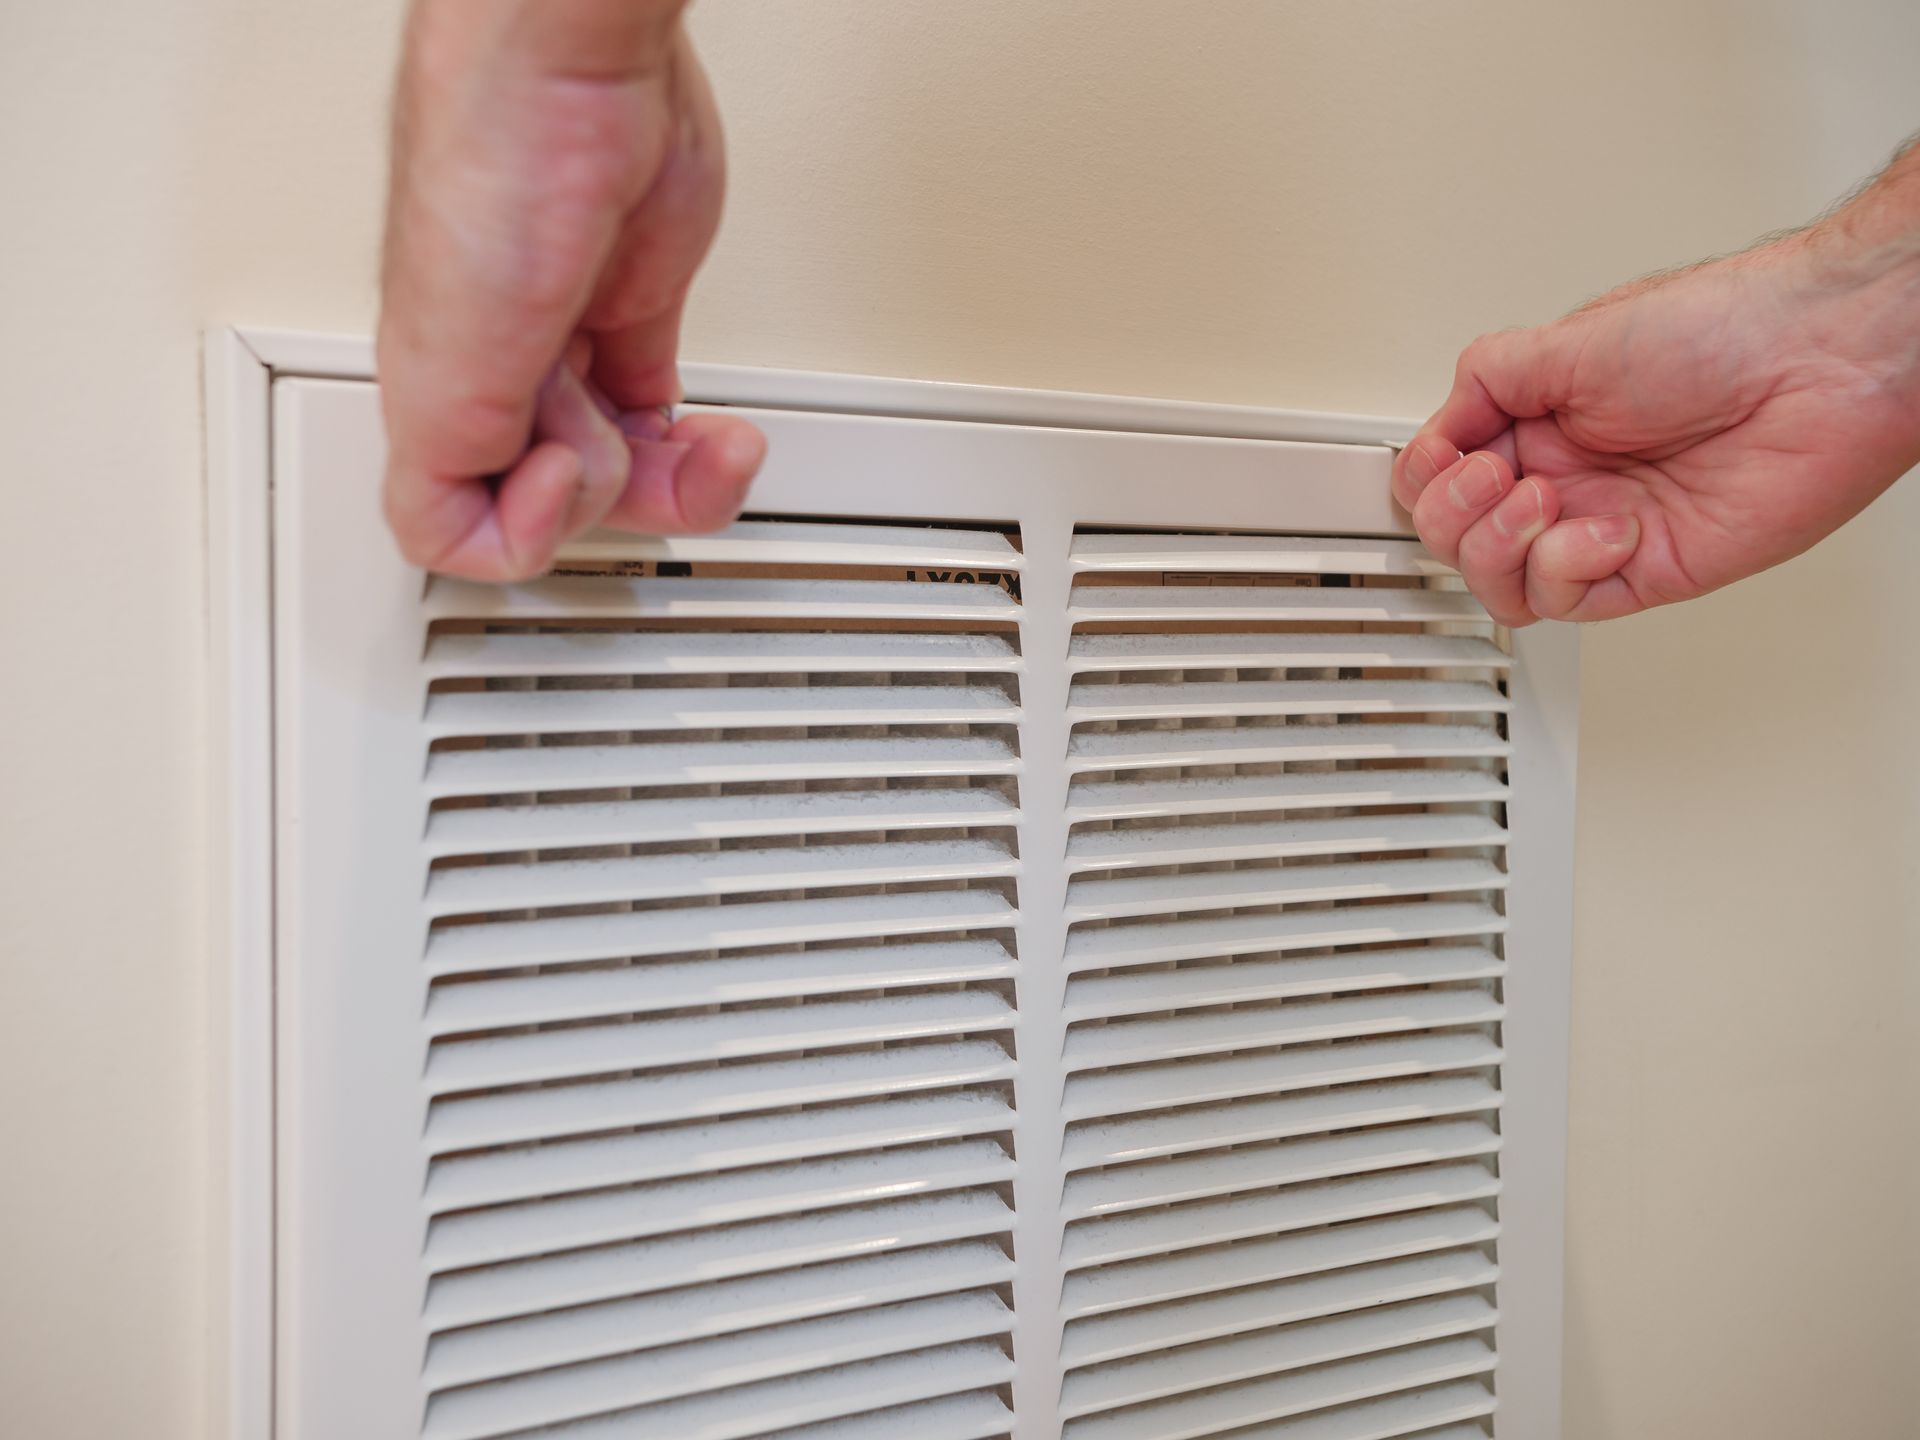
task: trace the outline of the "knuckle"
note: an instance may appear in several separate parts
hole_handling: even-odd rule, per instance
[[[1454,528],[1444,522],[1444,512],[1429,503],[1424,495],[1414,511],[1416,531],[1421,541],[1430,552],[1445,563],[1457,568],[1460,556],[1460,536]]]
[[[551,554],[540,557],[517,557],[501,566],[498,574],[482,577],[505,583],[522,583],[537,579],[545,574],[552,564]]]
[[[1569,614],[1577,602],[1560,591],[1558,587],[1537,586],[1530,583],[1526,588],[1527,607],[1540,618],[1550,620],[1562,620]]]
[[[1493,341],[1493,335],[1483,334],[1469,342],[1459,355],[1455,372],[1462,377],[1474,373],[1489,355]]]
[[[1507,349],[1509,340],[1521,331],[1509,329],[1482,333],[1474,338],[1462,351],[1456,369],[1456,376],[1463,379],[1479,375],[1495,367],[1502,351]]]
[[[417,523],[398,511],[390,499],[386,507],[386,519],[400,555],[408,564],[425,569],[433,568],[434,562],[440,559],[443,547],[433,542]]]

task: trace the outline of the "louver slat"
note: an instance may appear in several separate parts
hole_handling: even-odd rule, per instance
[[[1153,730],[1075,733],[1069,745],[1069,768],[1078,771],[1174,766],[1360,760],[1503,757],[1509,746],[1496,728],[1482,726],[1448,725],[1335,724],[1310,726],[1267,723],[1215,729]]]
[[[993,1241],[973,1240],[710,1282],[685,1289],[573,1309],[546,1312],[437,1337],[430,1347],[426,1371],[429,1384],[438,1389],[674,1344],[682,1341],[915,1298],[1012,1282],[1011,1258]]]
[[[436,987],[429,998],[425,1022],[434,1034],[504,1028],[511,1025],[808,996],[915,985],[937,985],[1011,977],[1016,967],[1013,956],[999,943],[986,940],[935,940],[878,947],[864,946],[557,972]]]
[[[853,1313],[802,1321],[742,1334],[691,1341],[654,1350],[481,1385],[441,1395],[430,1404],[423,1434],[426,1440],[477,1440],[522,1429],[704,1393],[897,1353],[971,1340],[1006,1331],[1010,1314],[992,1293],[975,1293],[869,1307]]]
[[[614,578],[556,578],[519,585],[491,586],[437,577],[429,586],[424,605],[433,619],[552,621],[621,619],[738,620],[927,620],[1010,623],[1018,619],[1018,602],[995,585],[945,585],[885,580]]]
[[[1010,1079],[1015,1067],[1011,1057],[998,1041],[983,1039],[930,1043],[647,1074],[631,1078],[462,1097],[436,1102],[430,1115],[425,1139],[433,1153],[578,1134],[644,1123],[670,1123],[785,1105],[818,1104],[966,1084],[986,1084]]]
[[[970,1140],[710,1174],[441,1217],[429,1227],[425,1256],[432,1270],[439,1271],[707,1226],[968,1186],[1000,1184],[1012,1179],[1012,1165],[1004,1150],[992,1141]]]
[[[729,1391],[699,1395],[557,1427],[542,1427],[515,1435],[515,1440],[681,1440],[749,1440],[792,1427],[968,1391],[992,1389],[1010,1382],[1014,1365],[998,1341],[983,1340],[834,1366],[801,1375],[739,1386]]]
[[[1187,1012],[1168,1018],[1123,1019],[1103,1026],[1075,1028],[1068,1035],[1065,1055],[1069,1069],[1171,1060],[1230,1051],[1497,1022],[1503,1006],[1489,991],[1477,987],[1409,991],[1359,997]]]
[[[1376,1040],[1347,1041],[1337,1046],[1275,1051],[1253,1050],[1207,1059],[1175,1059],[1123,1069],[1068,1077],[1063,1110],[1069,1120],[1229,1099],[1234,1097],[1495,1065],[1501,1058],[1500,1048],[1486,1031],[1423,1031]]]
[[[430,975],[455,975],[534,965],[673,954],[689,951],[850,940],[878,936],[907,936],[1010,926],[1017,913],[996,890],[971,889],[746,903],[666,911],[597,914],[455,926],[435,931],[429,938],[425,964]]]
[[[799,847],[779,846],[585,860],[487,864],[439,870],[430,878],[423,904],[429,916],[694,896],[1001,877],[1013,874],[1018,863],[1009,846],[997,840],[965,839]]]
[[[1215,1292],[1492,1241],[1499,1232],[1498,1222],[1480,1206],[1462,1205],[1349,1223],[1327,1230],[1281,1235],[1238,1243],[1231,1252],[1233,1265],[1223,1267],[1218,1254],[1201,1249],[1114,1263],[1071,1273],[1063,1289],[1062,1309],[1069,1320]],[[1071,1325],[1073,1362],[1083,1363],[1097,1353],[1116,1354],[1081,1338],[1098,1334],[1097,1328]]]
[[[1360,680],[1345,682],[1282,681],[1246,681],[1232,682],[1076,684],[1070,693],[1071,714],[1087,720],[1481,712],[1505,713],[1510,707],[1507,698],[1492,685],[1478,682]]]
[[[1009,742],[990,736],[897,736],[868,739],[827,738],[802,740],[589,745],[438,751],[429,756],[423,785],[430,798],[684,784],[724,784],[1010,774],[1018,770],[1018,756]]]
[[[1379,1308],[1380,1298],[1359,1287],[1360,1277],[1340,1277],[1347,1282],[1346,1304],[1332,1298],[1322,1302],[1353,1313],[1320,1312],[1334,1318],[1290,1323],[1287,1328],[1189,1344],[1171,1353],[1164,1350],[1075,1372],[1068,1380],[1062,1409],[1068,1417],[1125,1405],[1142,1404],[1212,1386],[1240,1382],[1275,1373],[1490,1328],[1497,1317],[1490,1303],[1479,1295],[1455,1293]],[[1457,1274],[1433,1277],[1423,1283],[1439,1287],[1489,1282],[1494,1270],[1483,1262],[1476,1268],[1461,1267]],[[1161,1344],[1172,1343],[1180,1337],[1169,1335]]]
[[[677,1233],[608,1247],[590,1248],[434,1277],[429,1287],[426,1319],[441,1330],[752,1275],[991,1235],[1006,1229],[1012,1215],[995,1192],[975,1188]]]
[[[1075,536],[1072,609],[1065,1035],[1063,1436],[1068,1440],[1165,1440],[1214,1435],[1387,1436],[1462,1422],[1492,1409],[1488,1386],[1494,1306],[1498,1130],[1505,826],[1506,658],[1481,607],[1414,543],[1132,533]]]
[[[1482,1077],[1453,1077],[1342,1088],[1305,1096],[1248,1098],[1212,1106],[1080,1124],[1069,1130],[1063,1155],[1070,1169],[1117,1164],[1202,1149],[1368,1126],[1490,1110],[1500,1106],[1500,1092]]]
[[[642,689],[451,692],[430,697],[422,724],[430,737],[831,726],[1005,723],[1018,717],[1018,705],[1001,688],[979,685],[904,685],[889,687],[839,685],[806,687],[764,686],[715,686]],[[1466,704],[1472,697],[1463,688],[1447,708],[1488,709],[1496,706]]]
[[[889,1408],[847,1418],[766,1433],[762,1440],[897,1440],[906,1436],[916,1440],[994,1440],[1011,1433],[1013,1414],[997,1395],[985,1391]]]
[[[1211,573],[1333,574],[1425,577],[1450,576],[1456,573],[1415,541],[1404,541],[1240,535],[1195,535],[1120,533],[1076,535],[1072,558],[1073,568],[1083,571],[1195,571]]]
[[[1068,1228],[1062,1254],[1071,1270],[1393,1213],[1487,1198],[1498,1194],[1499,1180],[1484,1163],[1441,1164],[1385,1175],[1366,1175],[1173,1207],[1086,1220]]]
[[[1496,1361],[1491,1345],[1476,1337],[1429,1342],[1385,1355],[1339,1361],[1313,1369],[1246,1382],[1188,1397],[1178,1397],[1068,1421],[1063,1428],[1063,1440],[1184,1440],[1239,1426],[1246,1426],[1489,1372]]]
[[[1131,924],[1076,932],[1068,942],[1069,970],[1150,963],[1323,946],[1392,943],[1504,932],[1506,918],[1486,903],[1436,900],[1425,904],[1369,904],[1337,909],[1210,917],[1151,924]]]
[[[434,1213],[678,1176],[1004,1131],[1011,1127],[1012,1113],[1004,1098],[986,1090],[891,1098],[822,1110],[801,1126],[785,1113],[647,1131],[438,1161],[430,1168],[425,1198]]]
[[[1121,918],[1225,908],[1494,890],[1506,887],[1506,873],[1490,861],[1474,859],[1439,859],[1285,867],[1074,881],[1068,886],[1068,904],[1073,919]]]
[[[551,1434],[738,1436],[920,1412],[952,1434],[1004,1432],[1008,1345],[1014,1064],[1006,1038],[1019,1019],[1014,948],[1020,661],[1016,585],[940,583],[931,568],[1003,578],[1024,562],[1005,534],[923,528],[745,522],[718,536],[631,543],[599,536],[568,548],[564,563],[609,569],[501,589],[431,581],[424,712],[427,876],[427,1179],[427,1440]]]
[[[1419,589],[1318,589],[1235,587],[1076,586],[1071,611],[1075,621],[1204,621],[1243,622],[1256,620],[1334,623],[1490,623],[1487,612],[1466,592]]]
[[[654,536],[594,532],[561,548],[562,565],[593,559],[622,561],[741,562],[758,564],[915,566],[1019,570],[1025,558],[1001,532],[890,525],[739,521],[721,531],[702,535]]]
[[[1498,977],[1505,964],[1485,946],[1435,944],[1408,949],[1374,950],[1352,954],[1264,960],[1243,958],[1228,964],[1194,965],[1172,970],[1147,969],[1073,978],[1068,987],[1067,1004],[1071,1018],[1112,1017],[1155,1011]]]
[[[1150,777],[1111,781],[1074,780],[1069,792],[1070,818],[1076,822],[1167,817],[1218,813],[1485,802],[1504,802],[1509,792],[1500,777],[1476,769],[1403,769],[1191,777],[1168,781]]]
[[[1267,669],[1283,667],[1464,668],[1503,670],[1511,667],[1511,658],[1491,642],[1482,638],[1420,633],[1276,634],[1175,633],[1075,635],[1070,644],[1068,665],[1075,672],[1127,671],[1157,669]]]
[[[1077,834],[1069,844],[1068,863],[1075,870],[1133,865],[1167,865],[1357,853],[1501,845],[1507,832],[1494,820],[1479,814],[1427,813],[1421,814],[1324,818],[1284,822],[1155,825]]]
[[[1279,1141],[1227,1151],[1182,1155],[1159,1162],[1077,1174],[1068,1179],[1061,1207],[1069,1217],[1093,1216],[1265,1187],[1489,1154],[1499,1149],[1500,1137],[1491,1125],[1478,1121],[1451,1121],[1389,1127],[1321,1138]]]
[[[1497,1400],[1488,1385],[1477,1381],[1461,1381],[1359,1403],[1298,1419],[1284,1420],[1235,1440],[1250,1440],[1254,1434],[1265,1440],[1416,1440],[1487,1440],[1487,1431],[1475,1419],[1494,1413]]]
[[[792,1006],[775,1006],[437,1043],[426,1069],[427,1086],[436,1093],[533,1083],[615,1071],[760,1055],[1009,1029],[1015,1020],[1012,1008],[992,991],[958,990]]]
[[[618,844],[733,839],[1013,824],[1019,815],[1010,798],[997,789],[947,787],[678,797],[671,800],[640,800],[464,808],[438,811],[430,819],[425,844],[434,857]]]
[[[540,676],[614,676],[751,675],[800,672],[819,674],[874,672],[1005,672],[1019,669],[1019,653],[1004,636],[992,634],[782,632],[777,635],[712,631],[673,633],[584,630],[567,633],[436,633],[429,640],[423,666],[429,678],[514,678]]]
[[[1498,1270],[1478,1249],[1447,1251],[1215,1292],[1176,1302],[1150,1305],[1087,1318],[1070,1324],[1064,1350],[1072,1366],[1114,1366],[1115,1362],[1131,1359],[1133,1363],[1106,1372],[1177,1369],[1191,1350],[1168,1356],[1166,1351],[1259,1332],[1259,1345],[1272,1353],[1274,1362],[1256,1365],[1250,1374],[1291,1368],[1283,1361],[1284,1339],[1274,1328],[1493,1284]],[[1092,1385],[1086,1398],[1091,1409],[1101,1402],[1103,1386]],[[1222,1376],[1172,1388],[1186,1389],[1242,1377]],[[1482,1311],[1465,1330],[1492,1324],[1491,1313]],[[1362,1348],[1384,1348],[1426,1337],[1410,1336]],[[1192,1365],[1192,1373],[1205,1375],[1201,1364]]]

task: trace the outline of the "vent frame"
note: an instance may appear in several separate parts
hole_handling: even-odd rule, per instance
[[[283,704],[272,728],[274,671],[312,661],[286,598],[311,572],[297,552],[315,543],[365,549],[365,515],[328,532],[288,508],[301,419],[284,412],[274,425],[275,388],[334,381],[364,389],[372,368],[365,343],[257,331],[209,337],[210,507],[215,668],[216,926],[224,961],[216,988],[216,1031],[228,1054],[222,1126],[215,1139],[224,1179],[216,1221],[233,1240],[216,1283],[227,1341],[218,1422],[227,1435],[295,1437],[302,1382],[286,1363],[300,1346],[299,1317],[274,1266],[301,1215],[271,1157],[309,1097],[290,1073],[300,1058],[299,1036],[258,1022],[286,1001],[301,959],[285,938],[304,912],[286,877],[300,854],[273,762],[303,743]],[[1063,549],[1075,526],[1165,530],[1165,475],[1130,471],[1118,485],[1067,455],[1091,429],[1109,446],[1131,435],[1167,441],[1197,464],[1201,453],[1264,440],[1337,447],[1336,484],[1312,464],[1280,477],[1247,464],[1247,499],[1207,514],[1208,529],[1381,537],[1407,533],[1384,496],[1385,447],[1411,433],[1408,424],[1298,413],[689,366],[688,391],[697,401],[768,407],[783,454],[817,476],[838,424],[857,420],[875,452],[896,455],[929,422],[969,446],[1018,430],[1027,444],[1056,454],[1060,484],[1021,503],[1060,502],[1054,513],[1021,515],[1028,553],[1049,542]],[[1570,628],[1542,627],[1513,636],[1512,777],[1509,943],[1532,958],[1508,975],[1502,1217],[1499,1434],[1557,1434],[1560,1245],[1577,643]],[[1000,512],[953,456],[904,490],[881,459],[866,474],[841,477],[829,504],[814,481],[790,489],[772,472],[756,494],[756,509],[813,517],[882,515],[955,522]],[[1065,720],[1066,690],[1030,665],[1023,679],[1029,744],[1042,711]],[[1063,814],[1063,798],[1034,793],[1029,765],[1020,797],[1024,812]],[[1058,636],[1037,635],[1030,607],[1024,635],[1029,656],[1067,634],[1062,606],[1053,606]],[[1059,911],[1065,888],[1044,903]]]

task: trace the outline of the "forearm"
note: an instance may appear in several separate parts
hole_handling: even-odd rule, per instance
[[[1920,274],[1920,137],[1909,143],[1879,175],[1807,232],[1815,247],[1866,270],[1882,273],[1906,271]]]
[[[645,73],[662,65],[671,47],[675,28],[688,0],[416,0],[409,23],[409,56],[416,57],[423,51],[457,54],[470,63],[481,58],[510,65],[541,76],[587,80],[621,80]]]
[[[1905,467],[1920,461],[1920,140],[1906,146],[1880,174],[1825,217],[1777,243],[1787,281],[1784,344],[1801,347],[1809,364],[1839,363],[1855,374],[1863,435],[1876,433]]]
[[[1779,244],[1818,291],[1853,297],[1865,328],[1859,338],[1867,348],[1900,359],[1920,383],[1920,138],[1904,147],[1884,170],[1828,214]]]

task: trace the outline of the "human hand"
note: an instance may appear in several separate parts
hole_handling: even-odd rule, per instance
[[[1428,547],[1460,572],[1499,623],[1518,627],[1537,619],[1603,620],[1707,593],[1799,554],[1851,518],[1920,458],[1920,211],[1890,214],[1884,206],[1868,216],[1843,211],[1817,227],[1744,254],[1624,287],[1550,325],[1481,337],[1460,358],[1451,395],[1395,460],[1393,487]]]
[[[733,519],[765,452],[764,438],[744,420],[712,415],[667,418],[681,396],[675,363],[680,315],[690,281],[719,224],[724,173],[720,127],[710,91],[678,18],[685,0],[417,0],[410,18],[397,86],[378,363],[390,448],[384,500],[389,525],[408,560],[436,571],[486,580],[522,579],[546,571],[559,544],[596,524],[657,534],[715,529]]]

